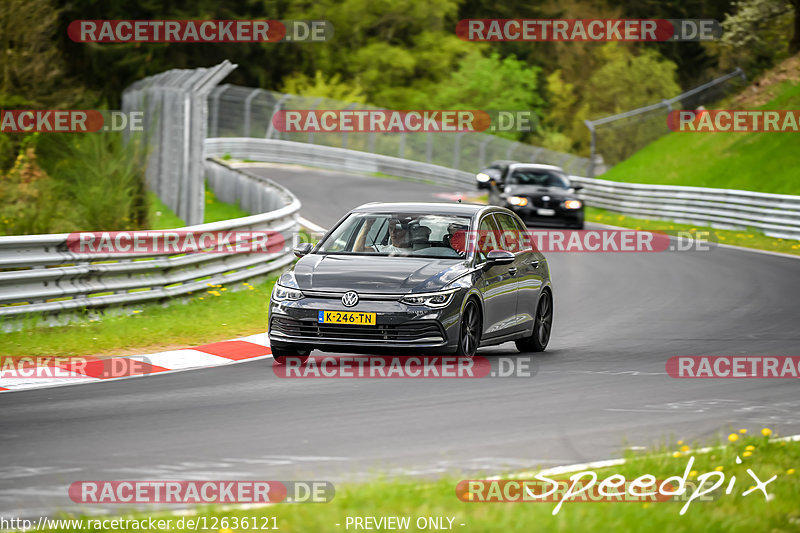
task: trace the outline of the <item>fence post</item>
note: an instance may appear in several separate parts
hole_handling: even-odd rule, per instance
[[[257,96],[261,90],[260,88],[256,88],[248,95],[244,102],[244,126],[243,137],[250,137],[251,125],[251,103],[255,96]]]
[[[460,167],[460,157],[461,137],[467,132],[460,132],[456,134],[454,149],[453,168],[458,170]]]
[[[591,136],[591,142],[589,164],[588,173],[588,177],[594,178],[594,161],[596,150],[596,130],[593,123],[588,120],[584,120],[584,124],[586,125],[590,132]]]
[[[480,167],[485,168],[486,166],[486,147],[488,144],[494,137],[488,134],[485,139],[481,143],[479,146],[479,157]]]
[[[227,83],[216,88],[213,90],[212,105],[211,130],[209,133],[211,137],[218,137],[219,135],[218,131],[219,111],[219,101],[222,93],[230,87]]]
[[[267,139],[271,139],[275,130],[273,120],[276,113],[280,111],[285,100],[289,98],[290,94],[283,94],[276,103],[273,108],[273,110],[265,137]]]

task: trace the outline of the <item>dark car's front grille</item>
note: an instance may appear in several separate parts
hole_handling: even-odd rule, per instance
[[[391,341],[404,343],[423,342],[429,343],[443,341],[443,334],[437,323],[430,321],[420,321],[397,325],[357,326],[329,324],[324,324],[311,321],[303,321],[282,317],[273,317],[271,326],[274,331],[288,336],[300,338],[363,341]]]
[[[549,201],[543,201],[542,196],[528,196],[529,200],[529,205],[533,207],[540,208],[547,208],[554,209],[560,206],[560,201],[556,200],[551,197]]]

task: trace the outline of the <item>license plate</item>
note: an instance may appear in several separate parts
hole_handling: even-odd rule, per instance
[[[376,313],[364,312],[332,311],[319,311],[318,316],[318,322],[321,323],[341,324],[354,325],[376,325]]]
[[[537,210],[537,214],[541,216],[554,216],[555,214],[555,210],[553,209],[548,209],[540,208],[538,209]]]

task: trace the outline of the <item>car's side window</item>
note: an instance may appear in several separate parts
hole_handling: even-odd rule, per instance
[[[513,253],[517,253],[529,247],[525,238],[525,233],[520,227],[516,219],[508,214],[502,213],[494,213],[495,219],[499,227],[497,242],[499,248]]]
[[[489,214],[484,216],[479,225],[478,235],[476,241],[477,252],[476,253],[476,265],[485,262],[488,252],[499,247],[495,245],[496,243],[496,236],[498,229],[492,215]]]

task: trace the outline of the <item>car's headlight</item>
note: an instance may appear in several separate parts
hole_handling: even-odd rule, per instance
[[[421,305],[438,308],[447,306],[451,301],[458,289],[452,289],[448,290],[429,293],[409,295],[401,298],[400,302],[410,305],[420,306]]]
[[[517,206],[524,206],[528,204],[528,199],[524,197],[515,196],[511,196],[507,198],[507,202],[512,205]]]
[[[292,300],[299,300],[303,298],[304,294],[299,290],[282,286],[276,283],[273,293],[273,300],[277,301]]]
[[[565,209],[580,209],[582,206],[582,202],[579,200],[566,200],[564,204]]]
[[[488,174],[483,173],[479,173],[475,176],[478,182],[484,182],[482,183],[488,182],[492,179],[491,178]]]

